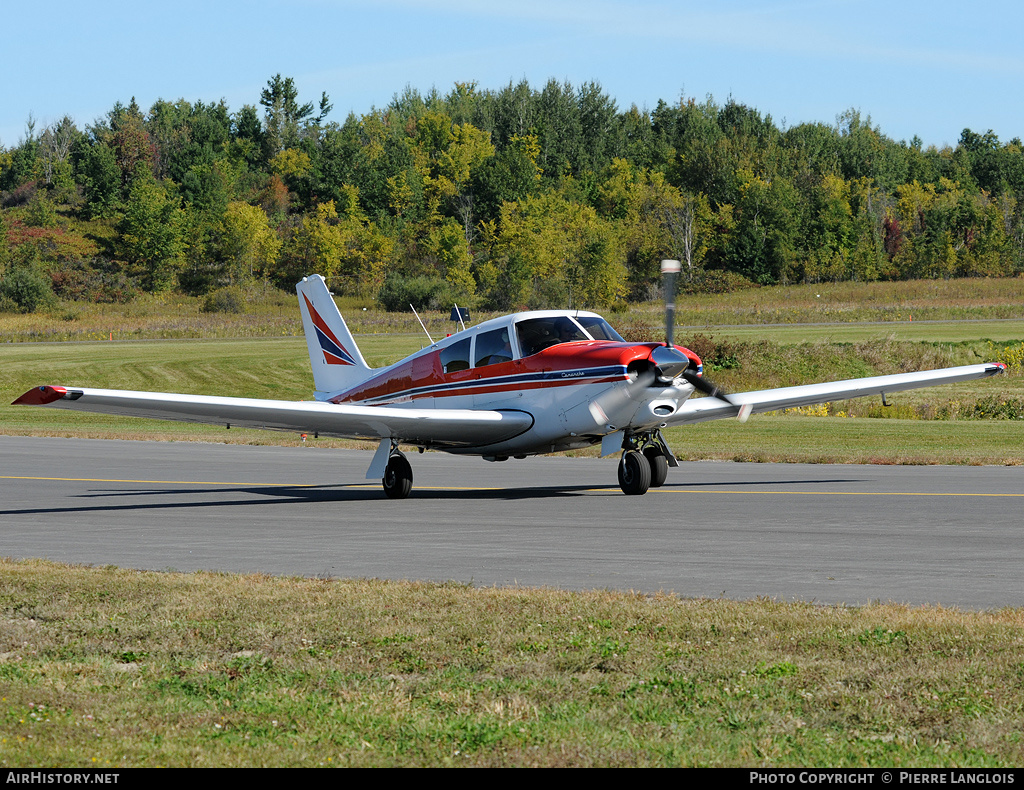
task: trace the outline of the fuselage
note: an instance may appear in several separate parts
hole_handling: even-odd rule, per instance
[[[452,452],[483,455],[493,459],[586,447],[627,425],[632,429],[656,428],[665,417],[678,409],[694,390],[687,382],[658,380],[650,372],[652,350],[665,344],[625,342],[598,314],[579,311],[531,311],[500,317],[451,335],[393,365],[377,370],[357,385],[338,392],[320,393],[318,398],[336,403],[443,409],[512,410],[527,413],[534,419],[531,427],[522,434],[486,447],[431,445]],[[691,350],[675,347],[689,358],[691,368],[701,371],[701,361]],[[639,375],[647,376],[637,385]]]

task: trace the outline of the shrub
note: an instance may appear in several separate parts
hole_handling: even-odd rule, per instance
[[[84,262],[72,262],[50,272],[53,291],[60,299],[98,303],[110,303],[125,304],[136,298],[141,292],[135,282],[120,271],[103,272]]]
[[[683,339],[678,342],[696,353],[702,360],[705,370],[728,369],[735,369],[741,367],[740,356],[742,349],[742,344],[724,339],[715,339],[714,337],[698,333],[687,339]]]
[[[719,270],[705,270],[697,273],[693,281],[684,281],[680,283],[679,292],[687,294],[722,294],[759,287],[759,285],[735,272]]]
[[[247,310],[245,300],[238,288],[224,288],[207,295],[200,310],[205,313],[243,313]]]
[[[450,288],[447,282],[441,278],[421,276],[408,278],[396,274],[387,278],[378,295],[378,299],[384,308],[391,312],[409,312],[410,303],[418,310],[429,308],[442,309],[452,304]]]
[[[12,270],[0,282],[0,297],[16,305],[18,310],[27,313],[33,312],[53,302],[54,298],[50,280],[34,268],[20,267]]]

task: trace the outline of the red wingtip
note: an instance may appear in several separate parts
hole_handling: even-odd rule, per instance
[[[13,401],[12,405],[46,405],[62,398],[68,393],[65,387],[44,385],[32,389]]]

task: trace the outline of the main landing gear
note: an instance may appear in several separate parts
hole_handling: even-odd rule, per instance
[[[382,480],[384,492],[390,499],[405,499],[411,491],[413,478],[411,465],[403,453],[397,449],[393,449],[387,463]]]
[[[660,487],[666,482],[669,467],[678,466],[659,431],[628,435],[623,442],[623,451],[618,468],[618,480],[621,490],[628,495],[643,495],[652,487]],[[382,486],[387,497],[393,499],[403,499],[408,497],[412,489],[413,475],[411,466],[407,458],[396,446],[392,446],[382,477]]]
[[[623,492],[628,495],[643,495],[651,487],[660,487],[666,482],[669,466],[677,466],[676,461],[658,430],[650,433],[629,435],[625,438],[623,444],[623,452],[618,469],[618,482]]]

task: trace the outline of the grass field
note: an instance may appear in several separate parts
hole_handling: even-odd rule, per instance
[[[978,612],[882,605],[853,608],[767,601],[692,600],[609,591],[582,593],[356,580],[295,579],[203,573],[175,574],[0,560],[0,767],[216,766],[1018,766],[1024,763],[1024,609]],[[1012,280],[797,287],[681,300],[679,342],[699,346],[715,379],[734,391],[1002,358],[1012,363],[1008,374],[991,380],[901,394],[890,408],[870,401],[672,429],[667,438],[679,457],[766,461],[992,464],[1024,464],[1024,374],[1024,282]],[[40,383],[293,399],[309,398],[312,378],[293,300],[280,299],[238,316],[201,315],[196,301],[171,304],[155,299],[124,307],[67,305],[48,316],[0,316],[0,390],[4,403]],[[297,444],[296,436],[0,405],[0,432],[16,434]],[[353,306],[360,345],[372,366],[391,362],[422,346],[410,316],[388,316]],[[633,339],[662,333],[657,305],[609,317]],[[9,342],[69,338],[94,340],[76,343]],[[428,316],[437,337],[446,321]],[[309,439],[325,449],[347,443]]]
[[[158,766],[1020,766],[1024,760],[1024,611],[978,613],[884,605],[854,608],[758,601],[692,600],[618,592],[571,593],[553,590],[481,589],[458,585],[138,572],[113,568],[76,568],[34,561],[0,563],[0,766]]]

